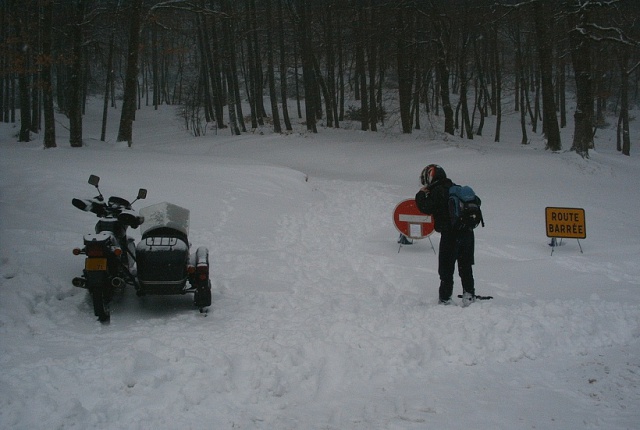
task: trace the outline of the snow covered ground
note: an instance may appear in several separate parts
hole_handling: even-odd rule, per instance
[[[134,147],[115,142],[119,111],[110,111],[109,142],[100,142],[100,101],[88,111],[84,126],[85,148],[70,149],[64,117],[57,125],[59,148],[43,151],[41,141],[16,143],[17,128],[0,123],[0,429],[458,429],[638,429],[640,420],[640,234],[638,189],[640,170],[637,154],[627,158],[616,153],[613,129],[600,130],[590,160],[571,152],[549,153],[537,135],[530,146],[521,146],[516,115],[507,115],[500,143],[494,143],[490,123],[474,141],[442,136],[430,128],[402,137],[393,122],[379,133],[326,129],[313,136],[299,127],[290,135],[274,135],[266,129],[232,138],[226,129],[195,139],[182,129],[171,107],[143,108],[134,125]],[[131,287],[114,301],[110,325],[95,321],[87,292],[70,284],[81,272],[83,260],[70,252],[94,226],[95,217],[71,206],[72,197],[92,197],[96,191],[86,183],[90,173],[100,175],[103,194],[133,198],[139,187],[148,188],[147,200],[135,204],[136,209],[165,200],[191,209],[191,244],[210,248],[214,301],[206,318],[192,307],[191,296],[137,297]],[[495,297],[466,308],[437,306],[437,258],[427,238],[399,249],[391,214],[397,203],[416,194],[420,170],[428,163],[440,163],[455,182],[471,185],[482,198],[486,227],[476,230],[476,293]],[[587,239],[566,241],[551,254],[544,228],[546,206],[577,207],[586,210]],[[562,131],[564,148],[570,147],[572,127]],[[636,122],[632,137],[637,141],[640,131]],[[437,250],[438,233],[430,237]]]

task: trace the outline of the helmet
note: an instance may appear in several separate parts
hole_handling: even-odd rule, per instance
[[[422,185],[428,186],[442,179],[446,179],[446,174],[443,168],[436,164],[430,164],[424,168],[420,176],[421,181]]]

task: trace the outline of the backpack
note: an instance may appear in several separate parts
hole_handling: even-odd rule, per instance
[[[475,229],[481,223],[484,228],[484,222],[481,209],[481,200],[475,193],[472,188],[468,186],[452,185],[449,190],[449,212],[452,228],[459,230],[468,230]]]

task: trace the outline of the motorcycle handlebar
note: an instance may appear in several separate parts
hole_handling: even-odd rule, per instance
[[[98,188],[99,195],[91,199],[82,199],[72,198],[72,205],[81,210],[94,213],[99,217],[118,218],[123,214],[123,219],[120,221],[135,228],[143,222],[144,218],[132,214],[132,203],[125,199],[117,196],[110,196],[106,203],[104,197],[100,191],[98,185],[100,178],[91,174],[88,183]],[[146,198],[147,190],[142,188],[139,189],[137,197],[135,201]]]
[[[131,204],[126,200],[115,196],[109,198],[107,203],[99,199],[84,199],[72,198],[72,205],[78,209],[96,214],[98,217],[117,218],[120,222],[133,228],[137,228],[144,220],[144,218],[131,209]]]
[[[72,201],[72,205],[77,208],[81,210],[86,211],[88,210],[88,203],[86,200],[76,199],[78,198],[73,198]]]
[[[72,198],[72,205],[81,210],[94,213],[99,217],[116,217],[123,211],[130,209],[130,206],[123,205],[124,199],[116,197],[114,198],[110,198],[108,203],[106,203],[100,199],[84,199]]]
[[[77,208],[84,211],[93,213],[100,217],[103,217],[107,215],[107,208],[104,202],[98,199],[82,199],[72,198],[72,205]]]

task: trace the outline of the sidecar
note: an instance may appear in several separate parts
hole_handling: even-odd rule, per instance
[[[136,287],[138,296],[149,295],[169,295],[194,293],[194,303],[202,312],[204,308],[211,305],[211,284],[209,276],[209,264],[208,249],[204,247],[199,247],[194,254],[190,254],[190,246],[188,238],[189,220],[189,210],[167,202],[164,202],[143,208],[138,212],[145,219],[141,226],[142,237],[136,247],[137,283]]]

